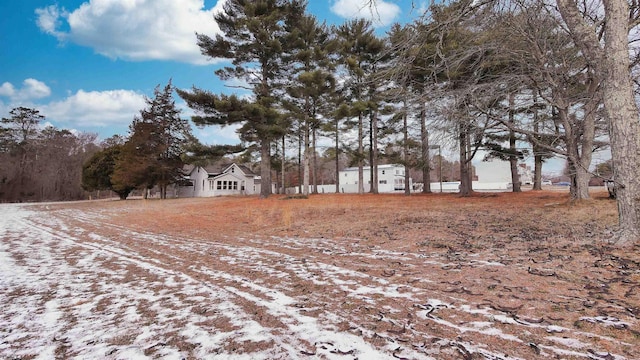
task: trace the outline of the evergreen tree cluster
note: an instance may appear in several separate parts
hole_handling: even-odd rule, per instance
[[[433,176],[443,178],[433,172],[432,141],[439,148],[457,149],[462,195],[470,195],[473,177],[472,162],[480,152],[511,162],[514,191],[519,191],[518,162],[530,155],[535,158],[535,188],[540,189],[542,162],[554,156],[565,157],[572,168],[572,198],[588,198],[589,168],[593,152],[606,146],[607,126],[601,109],[602,95],[593,71],[555,9],[542,2],[514,3],[508,8],[463,1],[434,4],[424,16],[410,23],[392,26],[385,36],[377,36],[370,21],[360,19],[350,20],[339,26],[327,26],[306,12],[307,1],[281,0],[229,0],[215,18],[222,32],[214,37],[197,33],[198,44],[206,57],[227,59],[229,65],[215,72],[221,80],[236,80],[251,96],[215,94],[198,87],[177,92],[197,114],[192,120],[199,125],[239,125],[239,135],[246,149],[259,149],[263,198],[270,194],[273,169],[283,174],[278,188],[286,187],[287,146],[297,147],[297,184],[305,195],[318,180],[318,137],[332,138],[332,149],[324,149],[325,154],[333,153],[337,175],[341,155],[347,155],[346,164],[359,167],[359,193],[368,180],[372,193],[377,191],[376,166],[381,161],[392,161],[421,169],[426,193]],[[362,178],[365,164],[373,168],[370,179]],[[340,179],[334,178],[338,192]]]
[[[172,95],[174,89],[170,81],[164,88],[156,87],[153,98],[146,100],[148,106],[140,111],[140,115],[135,117],[130,126],[130,133],[128,139],[112,138],[103,149],[86,162],[83,169],[83,185],[86,191],[103,190],[112,190],[118,194],[121,199],[125,199],[135,189],[143,190],[145,198],[148,190],[158,186],[161,199],[167,198],[167,187],[172,184],[179,184],[184,177],[183,168],[185,164],[184,158],[190,146],[197,144],[197,140],[193,137],[189,123],[186,119],[181,118]]]

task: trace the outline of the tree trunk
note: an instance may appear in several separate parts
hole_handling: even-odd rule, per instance
[[[520,177],[518,171],[518,162],[515,131],[509,129],[509,145],[510,153],[509,159],[511,175],[512,183],[512,192],[521,192],[521,184]],[[509,96],[509,122],[512,127],[515,123],[514,115],[515,99],[515,94],[511,93]]]
[[[511,175],[512,183],[512,191],[515,192],[521,192],[521,184],[520,177],[518,171],[518,160],[516,156],[512,155],[511,155],[509,160],[510,166]]]
[[[369,191],[370,193],[374,193],[374,171],[373,148],[373,115],[370,115],[369,128],[369,166],[370,170],[369,179],[370,187]]]
[[[339,121],[336,117],[335,128],[336,133],[335,140],[335,172],[336,186],[335,191],[336,193],[340,193],[340,187],[339,166]]]
[[[575,175],[572,180],[576,183],[574,187],[576,193],[571,197],[575,199],[585,200],[590,198],[589,191],[589,182],[591,175],[589,171],[585,167],[581,166],[577,166],[575,169]]]
[[[409,177],[409,171],[407,171],[407,168],[409,156],[408,132],[407,113],[407,103],[405,99],[404,103],[403,124],[403,161],[405,166],[404,185],[404,194],[408,196],[411,193]]]
[[[470,167],[469,152],[470,142],[468,130],[468,121],[460,121],[459,130],[459,143],[460,175],[460,187],[459,192],[461,196],[470,196],[472,192],[472,181]]]
[[[359,118],[358,123],[358,155],[357,153],[358,159],[358,194],[364,194],[364,186],[363,181],[364,183],[363,162],[364,151],[363,144],[363,120],[362,115],[363,114],[359,113],[358,118]]]
[[[303,174],[303,142],[304,142],[302,133],[304,132],[303,125],[300,129],[298,135],[298,193],[302,194],[303,192],[303,182],[302,180],[304,175]],[[306,153],[305,155],[305,159],[306,157]]]
[[[620,229],[618,243],[623,246],[627,246],[640,243],[640,184],[640,173],[638,169],[640,162],[640,126],[637,106],[634,100],[633,87],[630,71],[628,36],[628,28],[629,6],[627,0],[604,0],[606,17],[605,26],[605,51],[607,55],[604,59],[604,104],[610,127],[610,138],[619,215],[619,225]]]
[[[370,166],[371,170],[371,192],[374,194],[378,194],[378,147],[377,149],[378,138],[377,111],[373,111],[371,118],[371,130],[372,134],[371,139],[372,140],[371,147],[371,162]]]
[[[426,125],[426,113],[425,104],[424,101],[421,105],[420,117],[421,131],[421,142],[422,148],[421,148],[423,183],[423,193],[431,193],[430,164],[429,134]]]
[[[286,185],[285,181],[286,177],[286,170],[285,172],[286,161],[285,152],[286,138],[283,134],[282,139],[282,145],[281,166],[281,178],[282,194],[286,194]]]
[[[271,194],[271,168],[270,164],[271,160],[270,149],[271,142],[263,138],[260,145],[261,147],[260,176],[261,176],[261,183],[260,198],[268,198]]]
[[[312,130],[312,142],[311,146],[313,165],[312,169],[313,169],[312,173],[313,185],[313,194],[318,194],[318,186],[317,188],[318,182],[318,167],[317,163],[316,140],[316,130],[314,127]]]
[[[304,132],[304,160],[303,168],[304,166],[303,173],[303,189],[302,193],[305,197],[309,195],[310,175],[310,149],[309,144],[310,142],[308,120],[305,120],[305,124],[303,132]]]
[[[539,150],[535,146],[534,149],[534,179],[533,190],[542,190],[542,166],[543,162],[542,159],[542,155],[539,154]]]
[[[534,175],[533,190],[542,190],[542,168],[543,158],[541,154],[541,149],[539,145],[534,141],[533,142],[534,166]],[[539,134],[539,127],[538,104],[537,92],[536,91],[534,101],[534,109],[535,107],[533,129],[535,134]]]

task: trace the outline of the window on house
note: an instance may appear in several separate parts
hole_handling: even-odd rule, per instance
[[[205,180],[202,180],[202,189],[204,192],[205,188]]]
[[[235,167],[232,167],[231,170],[232,173],[236,172],[235,171]]]
[[[228,189],[227,185],[227,181],[223,181],[223,190],[227,190]]]
[[[221,190],[222,188],[222,183],[219,179],[217,182],[217,190]]]
[[[382,170],[382,175],[385,175],[385,170]]]
[[[387,184],[387,180],[379,180],[379,184]]]
[[[238,183],[239,182],[235,181],[233,183],[233,190],[237,190],[238,188]]]
[[[210,191],[214,190],[214,181],[209,181],[209,189]]]

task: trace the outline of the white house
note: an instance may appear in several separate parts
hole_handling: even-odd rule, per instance
[[[383,193],[390,193],[404,191],[405,187],[404,181],[405,171],[405,167],[401,165],[389,164],[387,165],[378,165],[378,192]],[[350,167],[339,172],[340,184],[340,192],[347,193],[358,193],[358,167]],[[369,192],[371,187],[370,180],[371,168],[367,166],[363,167],[364,191]],[[327,185],[331,191],[335,191],[335,185]],[[408,187],[412,188],[412,178]]]
[[[512,184],[510,162],[498,159],[490,159],[492,160],[484,161],[474,162],[476,176],[478,180],[473,182],[473,186],[474,190],[506,190],[511,188]],[[531,184],[533,181],[533,175],[530,166],[523,164],[518,164],[518,172],[520,176],[520,182],[523,184]]]
[[[208,197],[230,195],[248,195],[260,193],[260,177],[244,166],[238,165],[234,163],[225,167],[221,170],[212,166],[204,167],[197,166],[192,168],[185,176],[185,185],[177,187],[177,197]]]

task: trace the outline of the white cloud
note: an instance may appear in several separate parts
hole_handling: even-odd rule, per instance
[[[204,10],[204,0],[89,0],[73,11],[62,9],[55,5],[36,10],[38,25],[42,31],[55,36],[61,41],[67,41],[92,48],[98,53],[108,57],[135,61],[152,60],[170,60],[198,64],[207,64],[207,58],[202,55],[196,43],[195,32],[213,36],[220,31],[212,16],[221,10],[222,0],[213,9]],[[63,21],[68,27],[67,31],[60,30]]]
[[[30,78],[25,80],[24,81],[24,86],[18,93],[21,98],[30,99],[38,99],[47,97],[51,95],[51,89],[43,82],[39,81],[35,79]]]
[[[23,81],[23,87],[17,90],[14,85],[8,82],[3,83],[0,87],[0,96],[5,96],[10,98],[13,103],[29,102],[29,100],[45,98],[51,95],[51,90],[45,83],[35,79],[30,78]]]
[[[0,87],[0,96],[5,96],[10,97],[14,96],[15,92],[16,92],[14,87],[11,83],[7,82],[4,82]]]
[[[59,37],[59,38],[64,37],[63,33],[57,31],[57,28],[61,25],[60,18],[66,16],[64,9],[59,9],[56,5],[52,5],[45,8],[40,8],[35,10],[37,17],[36,23],[40,29],[46,33]]]
[[[44,83],[28,78],[25,82],[25,88],[16,90],[12,84],[7,81],[0,86],[0,96],[10,97],[10,102],[4,102],[0,97],[0,118],[9,116],[10,110],[18,106],[24,106],[38,109],[47,120],[41,126],[53,126],[57,128],[69,129],[75,132],[87,131],[98,132],[103,138],[116,134],[125,135],[134,117],[139,115],[141,110],[147,107],[145,94],[138,92],[124,89],[101,91],[91,91],[79,90],[58,101],[42,102],[26,101],[17,101],[17,93],[42,94],[44,90],[43,86],[49,91]],[[193,127],[194,134],[205,144],[236,144],[240,142],[237,132],[239,125],[225,127],[215,126],[206,126],[202,128]],[[194,113],[183,101],[176,99],[177,108],[181,111],[181,117],[189,119]]]
[[[236,131],[242,126],[238,125],[234,125],[222,127],[217,125],[209,125],[211,126],[199,127],[193,127],[193,133],[203,144],[212,145],[232,145],[240,143],[240,139]]]
[[[126,127],[141,110],[146,107],[145,96],[134,91],[126,90],[92,91],[88,92],[80,89],[78,92],[60,101],[53,102],[40,106],[41,111],[47,118],[59,124],[70,125],[79,128],[114,127]]]
[[[332,12],[341,17],[349,19],[358,18],[363,18],[371,20],[374,26],[389,26],[401,14],[401,10],[399,6],[393,3],[381,0],[374,0],[374,7],[369,6],[370,0],[336,0],[331,7]]]

